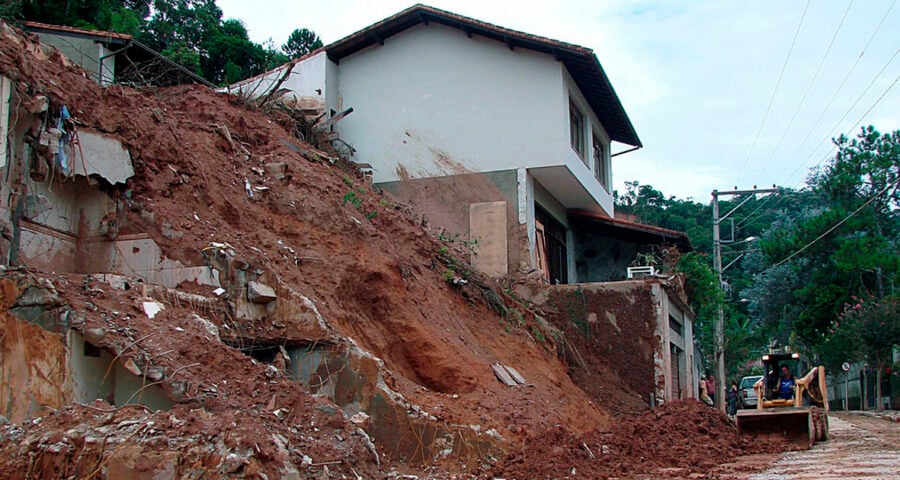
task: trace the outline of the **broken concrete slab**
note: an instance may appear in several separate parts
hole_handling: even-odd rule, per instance
[[[192,314],[192,318],[203,326],[203,327],[210,336],[217,340],[220,340],[219,331],[218,327],[212,322],[194,313]]]
[[[83,162],[83,170],[79,169],[76,160],[75,173],[89,176],[93,174],[99,175],[111,183],[124,183],[134,175],[134,171],[130,154],[120,141],[111,137],[88,131],[80,131],[78,135],[81,146],[81,153],[80,158]]]
[[[491,367],[496,377],[504,384],[508,386],[515,386],[519,384],[511,377],[509,373],[503,365],[499,363],[493,363]]]
[[[143,311],[144,311],[148,318],[152,319],[161,311],[165,308],[162,304],[156,301],[143,301],[142,304]]]
[[[284,162],[272,162],[266,164],[265,168],[267,175],[277,180],[281,180],[285,179],[287,172],[287,164]]]
[[[504,365],[505,370],[506,370],[514,381],[519,384],[522,385],[526,384],[524,377],[514,368],[510,366]]]
[[[250,281],[247,285],[247,297],[249,301],[259,304],[266,304],[276,300],[277,296],[273,288],[260,282]]]
[[[140,368],[136,365],[133,359],[130,358],[123,362],[122,367],[126,370],[132,374],[136,376],[142,376],[142,372]]]

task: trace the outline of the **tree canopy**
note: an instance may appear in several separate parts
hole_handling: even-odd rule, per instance
[[[223,18],[223,13],[214,0],[11,0],[0,5],[0,16],[13,20],[29,20],[61,25],[131,34],[144,43],[213,83],[224,85],[255,75],[287,62],[290,58],[322,46],[322,42],[314,32],[305,28],[297,28],[280,50],[271,40],[260,44],[251,41],[246,27],[240,20]]]
[[[729,211],[738,201],[749,200],[736,213],[733,220],[722,225],[722,238],[736,240],[723,246],[723,265],[732,264],[722,275],[730,287],[720,300],[707,289],[718,290],[697,262],[702,261],[711,272],[711,214],[709,205],[667,196],[650,186],[628,181],[624,194],[616,196],[616,210],[634,214],[645,222],[686,232],[698,252],[689,257],[691,264],[683,268],[701,294],[695,297],[697,316],[695,329],[703,352],[709,360],[712,349],[712,316],[716,302],[723,301],[726,314],[726,358],[730,374],[740,374],[748,361],[758,357],[773,341],[805,352],[831,369],[845,361],[866,360],[886,368],[884,359],[890,346],[900,344],[896,326],[898,293],[895,289],[900,279],[900,130],[883,134],[870,125],[851,138],[843,135],[833,140],[837,150],[835,157],[811,173],[801,190],[788,189],[771,196],[720,202],[723,211]],[[859,304],[865,306],[860,312],[847,308]],[[746,237],[755,237],[755,241],[740,243]]]
[[[303,56],[323,46],[323,43],[317,34],[310,30],[305,28],[300,28],[293,31],[286,42],[282,45],[281,50],[287,55],[294,58]]]

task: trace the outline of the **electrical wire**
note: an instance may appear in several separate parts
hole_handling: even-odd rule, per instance
[[[738,178],[736,183],[739,183],[756,146],[769,114],[782,80],[794,48],[808,10],[811,0],[807,0],[806,4],[795,32],[780,73],[761,122],[753,141],[750,149],[739,172]]]
[[[767,195],[763,200],[763,202],[759,205],[750,213],[742,220],[737,223],[736,227],[741,227],[746,224],[758,217],[753,216],[762,209],[775,195]],[[766,212],[762,212],[760,215],[764,214]]]
[[[858,102],[868,90],[878,77],[876,77],[869,85],[863,93],[851,107],[834,126],[826,138],[821,141],[805,160],[794,169],[788,177],[789,178],[796,174],[799,169],[802,168],[815,152],[831,135]],[[859,126],[866,117],[886,96],[890,91],[900,80],[900,74],[894,80],[870,107],[866,111],[848,131],[853,131]],[[834,150],[832,148],[825,156],[814,165],[816,166],[820,165],[831,156]],[[900,52],[900,47],[891,58],[891,62]],[[890,64],[890,60],[882,71]]]
[[[803,140],[785,164],[783,169],[776,178],[782,178],[784,174],[799,154],[817,128],[840,93],[869,47],[876,37],[892,10],[897,0],[893,0],[883,15],[880,21],[866,43],[825,106],[820,113],[813,125],[809,130]]]
[[[900,183],[900,178],[885,187],[877,193],[873,195],[862,205],[839,221],[839,222],[831,227],[813,240],[802,247],[781,261],[774,265],[774,267],[778,267],[801,253],[819,241],[838,228],[848,220],[874,201],[877,198],[899,183]]]
[[[888,61],[857,98],[842,116],[835,124],[823,140],[822,139],[804,160],[802,164],[805,164],[825,142],[831,138],[831,136],[835,131],[851,112],[874,84],[875,84],[882,74],[890,65],[900,52],[900,48],[898,48]]]
[[[817,79],[826,60],[838,36],[850,10],[853,5],[855,0],[850,0],[832,37],[818,65],[787,125],[782,131],[782,134],[760,173],[757,179],[754,183],[759,184],[762,176],[771,164],[776,154],[782,145],[810,93],[812,87]]]

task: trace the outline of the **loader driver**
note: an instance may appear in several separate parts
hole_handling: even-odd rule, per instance
[[[781,376],[779,382],[778,394],[780,398],[787,400],[792,398],[794,394],[795,380],[793,375],[791,374],[790,369],[787,365],[781,365]]]

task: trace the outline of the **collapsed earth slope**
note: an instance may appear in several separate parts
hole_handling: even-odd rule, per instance
[[[118,235],[149,233],[167,259],[215,268],[227,294],[217,299],[208,286],[190,283],[153,297],[167,308],[152,319],[140,313],[137,292],[96,285],[97,278],[47,277],[72,309],[83,316],[71,326],[84,335],[103,330],[96,343],[123,358],[133,358],[142,372],[160,364],[185,376],[194,390],[217,385],[200,398],[174,390],[169,380],[160,381],[176,404],[172,415],[94,407],[69,407],[42,423],[25,427],[41,435],[28,437],[45,446],[65,426],[81,423],[85,439],[124,417],[160,425],[189,421],[206,425],[196,431],[232,429],[235,418],[253,432],[273,431],[292,442],[309,434],[307,423],[278,418],[279,428],[258,411],[271,403],[307,413],[314,403],[367,404],[386,396],[425,424],[392,416],[393,423],[408,422],[410,427],[371,425],[369,431],[383,459],[428,462],[441,458],[423,438],[381,438],[377,432],[408,432],[402,435],[466,428],[499,450],[560,424],[578,433],[607,426],[609,416],[571,381],[557,355],[552,336],[530,334],[543,326],[464,265],[467,251],[436,239],[420,216],[377,191],[356,170],[337,165],[295,136],[291,116],[266,112],[242,99],[195,86],[140,90],[118,85],[102,88],[54,49],[41,48],[37,40],[3,24],[0,45],[0,73],[13,81],[17,98],[27,100],[46,95],[52,109],[66,106],[79,129],[118,138],[130,153],[135,173],[125,186],[100,183],[105,192],[123,205],[116,221]],[[327,344],[351,357],[346,364],[368,372],[369,400],[359,400],[357,391],[346,392],[350,401],[328,392],[312,401],[306,387],[278,376],[274,387],[263,366],[241,353],[241,347],[305,346]],[[235,310],[246,275],[272,285],[282,301],[260,318],[243,319]],[[491,364],[513,365],[528,382],[514,389],[497,382]],[[3,447],[4,472],[24,466],[26,450],[8,441]],[[199,313],[220,329],[222,340],[197,340],[202,334],[190,319]],[[262,468],[275,475],[279,450],[270,438],[268,454],[260,455]],[[160,431],[186,444],[214,440],[188,436],[188,430],[174,427]],[[179,292],[197,295],[213,306],[202,311],[177,300]],[[364,439],[345,448],[344,457],[364,458]],[[10,306],[26,285],[10,279]],[[470,284],[448,282],[448,274],[472,277]],[[142,433],[122,430],[122,443],[140,437]],[[92,288],[104,292],[85,304]],[[350,428],[344,419],[336,419],[337,428]],[[510,323],[509,308],[520,312]]]
[[[47,122],[46,114],[66,106],[77,129],[116,138],[128,149],[135,174],[123,185],[92,177],[90,185],[115,201],[108,241],[135,234],[150,236],[166,259],[213,270],[221,288],[197,281],[160,286],[132,276],[90,271],[91,256],[79,259],[84,271],[51,272],[24,265],[0,273],[0,366],[21,375],[9,378],[48,396],[12,424],[0,425],[0,478],[396,478],[402,471],[426,478],[587,478],[642,475],[684,476],[703,471],[746,450],[723,415],[692,402],[675,403],[639,416],[611,420],[611,413],[641,410],[639,397],[599,366],[584,383],[598,386],[590,396],[571,381],[569,369],[558,357],[578,346],[466,265],[467,250],[428,231],[426,219],[377,190],[349,164],[299,138],[296,115],[194,85],[152,90],[96,85],[81,68],[16,29],[0,23],[0,74],[13,81],[14,99],[17,127],[34,134]],[[71,372],[63,371],[75,350],[74,344],[110,366],[93,373],[104,381],[114,370],[137,382],[131,396],[78,403],[65,391]],[[513,366],[525,383],[511,388],[498,381],[491,366]],[[31,160],[13,157],[6,172],[27,171]],[[15,194],[26,196],[33,183],[24,178]],[[55,176],[48,181],[54,189],[74,179]],[[26,314],[52,319],[50,329]],[[29,110],[46,98],[50,108]]]

